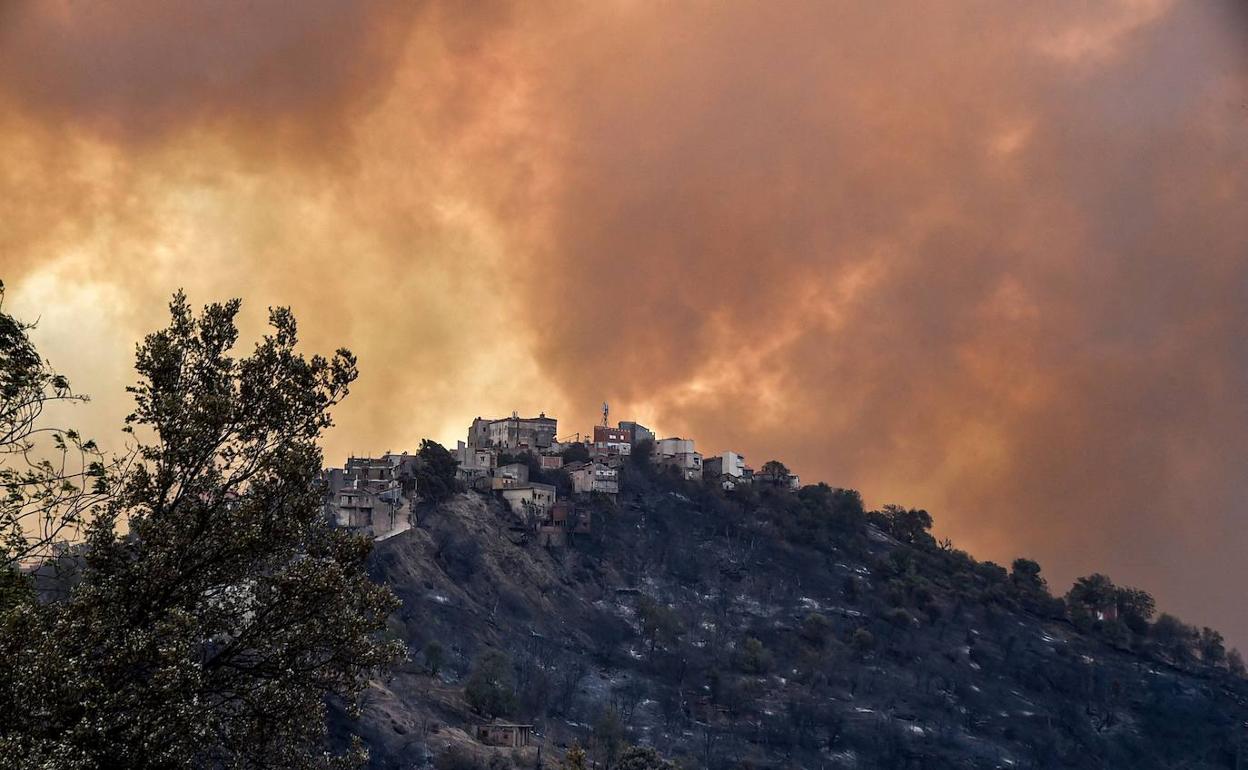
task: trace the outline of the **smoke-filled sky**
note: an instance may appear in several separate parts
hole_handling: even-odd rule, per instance
[[[246,332],[258,334],[267,304],[293,305],[310,349],[353,348],[364,372],[325,445],[330,458],[414,446],[423,435],[454,443],[473,416],[548,410],[567,434],[593,425],[601,402],[668,435],[692,435],[705,453],[737,448],[755,465],[779,456],[807,479],[860,488],[871,505],[895,502],[932,510],[939,532],[982,558],[1036,557],[1059,591],[1076,575],[1098,570],[1156,593],[1162,606],[1248,643],[1243,597],[1248,542],[1248,12],[1235,2],[767,2],[423,3],[371,0],[192,2],[50,0],[0,5],[0,275],[10,287],[5,309],[40,322],[35,336],[49,358],[96,401],[69,418],[106,440],[124,416],[135,340],[161,323],[170,292],[184,286],[195,302],[243,296]]]

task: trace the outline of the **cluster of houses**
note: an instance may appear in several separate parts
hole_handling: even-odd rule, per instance
[[[690,480],[714,479],[725,489],[760,481],[797,488],[801,482],[795,474],[776,479],[747,467],[744,456],[731,450],[707,458],[696,450],[693,438],[658,438],[653,431],[634,421],[620,421],[614,428],[608,424],[605,404],[602,424],[595,426],[590,437],[558,440],[557,419],[542,413],[535,417],[512,416],[497,419],[475,418],[469,427],[466,441],[459,441],[453,453],[458,462],[457,477],[469,488],[500,496],[515,517],[515,528],[534,535],[540,544],[558,546],[592,530],[588,506],[577,507],[575,497],[597,494],[615,497],[620,491],[620,468],[637,451],[650,451],[650,462]],[[379,458],[350,458],[344,467],[326,470],[326,513],[337,525],[362,530],[381,540],[412,527],[412,512],[417,498],[416,469],[420,459],[414,455],[386,453]],[[571,482],[573,499],[560,499],[555,485],[532,478],[553,471],[563,471]]]
[[[344,467],[328,469],[321,474],[325,485],[324,511],[336,525],[367,532],[377,539],[382,539],[412,528],[413,508],[417,498],[416,467],[417,459],[414,455],[386,453],[379,458],[349,458]]]

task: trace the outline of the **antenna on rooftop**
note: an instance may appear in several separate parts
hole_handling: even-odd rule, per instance
[[[607,402],[603,402],[602,407],[602,423],[603,427],[608,427],[609,424],[608,420],[609,410],[609,406]]]

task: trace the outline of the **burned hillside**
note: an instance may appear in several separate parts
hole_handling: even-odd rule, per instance
[[[489,494],[466,492],[420,510],[417,526],[376,544],[370,569],[403,599],[389,631],[406,642],[412,659],[368,692],[359,725],[378,768],[552,765],[575,743],[586,747],[591,762],[613,767],[627,744],[648,746],[685,767],[966,768],[1234,767],[1248,696],[1238,656],[1225,651],[1213,631],[1189,629],[1166,614],[1156,618],[1149,596],[1094,575],[1064,599],[1051,596],[1035,563],[1021,559],[1008,570],[932,540],[927,513],[897,508],[866,512],[856,492],[828,487],[755,484],[726,491],[715,483],[687,480],[637,460],[621,469],[624,493],[583,499],[594,527],[559,547],[544,546],[516,521],[513,511]],[[492,721],[533,727],[523,746],[490,747],[478,740],[477,727]]]

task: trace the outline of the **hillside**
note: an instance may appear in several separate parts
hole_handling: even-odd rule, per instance
[[[651,746],[686,767],[929,768],[1235,768],[1237,726],[1248,714],[1248,685],[1210,643],[1168,619],[1106,617],[1050,597],[1028,562],[1009,572],[932,540],[922,511],[863,512],[857,493],[813,485],[796,492],[757,486],[729,492],[630,466],[620,500],[593,499],[593,532],[563,549],[542,548],[511,528],[511,513],[488,495],[467,492],[420,512],[419,527],[377,543],[370,566],[404,601],[391,626],[409,645],[413,659],[369,690],[359,724],[377,768],[536,766],[538,749],[488,749],[470,738],[471,727],[488,719],[467,705],[466,685],[494,682],[474,700],[508,720],[533,724],[544,764],[551,765],[577,740],[599,765],[610,764],[624,742]]]

